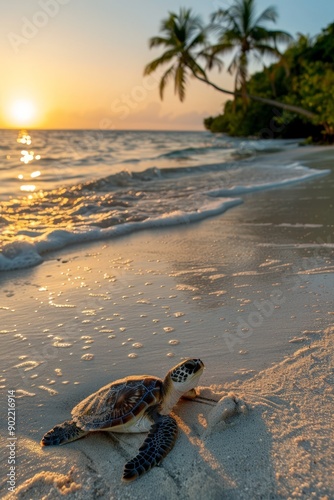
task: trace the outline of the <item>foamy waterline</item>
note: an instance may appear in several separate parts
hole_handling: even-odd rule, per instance
[[[249,141],[206,133],[120,132],[110,131],[102,134],[92,131],[36,131],[30,135],[26,132],[1,131],[0,136],[0,148],[3,152],[0,162],[0,199],[2,203],[0,210],[0,272],[41,264],[44,254],[72,245],[116,237],[144,229],[192,223],[224,212],[242,202],[241,197],[247,193],[282,187],[325,174],[329,171],[313,170],[297,163],[286,164],[272,155],[264,160],[262,154],[269,151],[285,150],[296,145],[290,141]]]
[[[279,188],[291,185],[297,183],[310,180],[317,177],[327,175],[332,171],[328,170],[320,170],[310,169],[298,163],[295,163],[290,166],[291,168],[301,172],[301,175],[299,176],[283,179],[278,182],[266,182],[261,184],[257,184],[245,186],[240,185],[229,188],[225,188],[208,191],[210,196],[227,196],[240,195],[258,191],[261,191],[269,189]]]
[[[199,221],[211,216],[221,214],[233,206],[239,205],[243,201],[239,198],[235,198],[217,202],[210,202],[200,210],[188,213],[179,211],[154,218],[149,218],[143,221],[127,223],[110,227],[105,229],[101,228],[82,229],[82,231],[72,232],[68,230],[55,230],[35,239],[28,238],[5,245],[0,256],[0,271],[7,271],[34,266],[40,264],[43,260],[42,255],[48,252],[61,249],[70,245],[101,240],[132,233],[139,230],[183,224]]]
[[[168,212],[155,216],[149,216],[142,220],[115,224],[110,227],[89,227],[84,225],[75,229],[64,228],[46,231],[42,234],[22,230],[15,240],[4,245],[0,254],[0,271],[8,271],[37,265],[43,261],[43,255],[49,252],[61,249],[71,245],[111,238],[132,233],[140,230],[191,223],[205,219],[212,216],[222,214],[227,210],[242,203],[243,200],[239,197],[232,198],[227,196],[239,195],[247,193],[282,187],[328,174],[330,170],[314,170],[295,163],[289,166],[285,167],[287,171],[298,172],[299,175],[270,182],[257,183],[245,185],[232,186],[228,188],[213,189],[198,195],[201,205],[191,210],[177,210]],[[213,201],[211,197],[221,197],[222,199]],[[153,176],[162,177],[155,171]],[[194,196],[185,201],[193,200]]]

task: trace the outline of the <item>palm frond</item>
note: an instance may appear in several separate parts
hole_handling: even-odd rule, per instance
[[[159,57],[148,63],[144,69],[144,75],[149,75],[157,69],[158,67],[170,62],[175,56],[175,49],[168,51],[163,54]]]
[[[271,32],[262,26],[254,26],[251,32],[251,36],[253,43],[254,47],[257,43],[261,43],[263,41],[269,41],[269,40],[273,41],[273,37],[271,36]]]
[[[224,22],[226,19],[228,15],[228,10],[222,9],[218,9],[217,11],[212,14],[211,13],[210,19],[211,23],[222,22]]]
[[[277,58],[278,57],[281,55],[278,49],[269,44],[263,43],[258,43],[254,48],[254,53],[255,51],[257,52],[262,56],[273,56]]]
[[[293,39],[292,35],[284,31],[278,30],[272,30],[268,32],[270,35],[276,43],[288,43],[292,41]]]
[[[234,46],[236,45],[229,42],[223,43],[225,42],[221,43],[218,43],[209,47],[207,50],[210,55],[211,53],[214,57],[215,56],[219,54],[224,55],[229,53],[235,50],[236,46]]]
[[[197,47],[199,45],[205,45],[207,40],[207,35],[205,31],[204,30],[199,33],[191,40],[188,43],[186,48],[188,51],[192,49]]]
[[[239,63],[239,59],[236,55],[232,60],[230,64],[227,69],[228,73],[232,74],[236,71],[238,74]]]
[[[210,53],[210,48],[206,49],[205,49],[198,54],[198,56],[204,59],[206,63],[206,67],[207,69],[211,69],[215,67],[220,71],[223,69],[224,65],[223,61],[216,55],[211,52]]]
[[[209,30],[214,33],[221,35],[227,31],[240,31],[240,28],[238,16],[233,12],[233,7],[227,10],[220,10],[215,13],[211,16],[211,23],[209,26]]]
[[[185,68],[181,65],[180,65],[176,68],[175,73],[175,82],[174,89],[175,93],[179,96],[180,101],[183,102],[185,98],[186,77],[186,75]]]
[[[254,23],[254,26],[259,25],[264,22],[270,21],[275,23],[278,17],[278,13],[276,7],[272,6],[270,6],[264,10],[256,19]]]
[[[226,45],[232,45],[236,46],[240,44],[241,39],[245,36],[244,33],[239,30],[239,26],[234,29],[230,29],[226,30],[220,34],[219,38],[218,36],[217,44]]]
[[[183,60],[185,67],[189,68],[194,76],[200,75],[202,77],[206,79],[207,79],[207,76],[205,71],[197,62],[197,61],[188,54],[187,55]]]
[[[239,19],[239,25],[240,29],[245,35],[249,33],[254,23],[255,6],[253,0],[242,0],[236,2],[236,11],[233,15],[234,19]]]
[[[276,43],[289,43],[294,38],[290,34],[284,31],[278,30],[268,30],[262,27],[257,26],[259,27],[255,27],[252,33],[252,38],[256,41],[264,41]]]
[[[165,72],[160,81],[159,88],[159,92],[161,100],[163,100],[164,91],[165,87],[168,82],[169,78],[173,76],[174,70],[174,65],[173,65]]]
[[[166,38],[158,36],[154,36],[156,37],[151,37],[149,40],[149,48],[153,48],[161,46],[167,46],[171,44],[171,42],[170,38]]]

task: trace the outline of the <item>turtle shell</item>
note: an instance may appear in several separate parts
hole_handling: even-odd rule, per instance
[[[82,430],[91,431],[100,429],[119,428],[126,428],[132,425],[145,413],[148,408],[159,404],[162,399],[162,387],[163,383],[161,379],[150,376],[134,376],[124,378],[108,384],[89,396],[74,407],[71,413],[74,421]]]

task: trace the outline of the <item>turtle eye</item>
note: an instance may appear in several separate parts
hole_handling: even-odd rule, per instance
[[[189,362],[187,362],[184,366],[186,369],[190,371],[194,369],[194,367],[193,363]]]

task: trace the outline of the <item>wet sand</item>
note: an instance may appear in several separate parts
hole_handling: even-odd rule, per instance
[[[196,224],[146,232],[53,254],[39,267],[2,274],[0,278],[2,395],[6,399],[8,390],[16,389],[17,418],[16,427],[18,466],[15,498],[61,497],[63,492],[74,498],[95,498],[100,490],[102,498],[189,498],[325,498],[333,492],[330,422],[333,396],[333,333],[334,275],[333,208],[334,178],[333,174],[288,187],[245,195],[244,203],[222,215]],[[129,374],[148,373],[163,377],[169,368],[185,357],[200,357],[207,366],[201,380],[202,392],[217,400],[232,391],[245,402],[248,409],[229,418],[227,428],[220,420],[207,432],[213,406],[187,402],[176,408],[181,430],[178,442],[163,464],[132,485],[121,485],[122,464],[136,452],[143,436],[117,436],[99,433],[64,447],[42,450],[38,443],[46,430],[69,417],[72,406],[106,383]],[[306,148],[287,153],[310,167],[331,168],[334,163],[334,149]],[[7,425],[1,423],[4,447],[7,439]],[[2,495],[8,491],[3,467]]]

